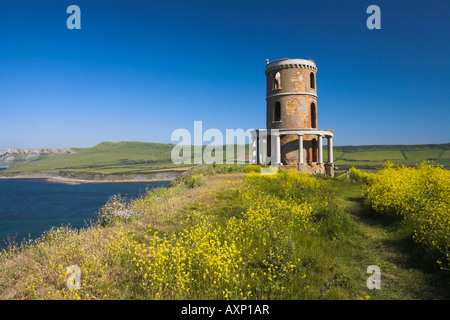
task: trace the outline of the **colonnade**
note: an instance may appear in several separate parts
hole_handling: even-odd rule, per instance
[[[271,163],[272,166],[280,167],[281,163],[281,136],[286,135],[298,135],[299,146],[298,147],[298,153],[299,165],[306,164],[303,152],[303,139],[304,135],[312,136],[316,136],[318,141],[317,146],[318,159],[316,163],[320,164],[324,163],[323,158],[323,137],[327,138],[328,155],[327,164],[333,164],[333,130],[301,129],[274,129],[270,130],[261,129],[252,131],[252,164],[267,164]],[[271,139],[271,156],[267,158],[267,151],[264,153],[264,146],[268,146],[263,142],[269,138]],[[310,164],[313,161],[309,161]]]

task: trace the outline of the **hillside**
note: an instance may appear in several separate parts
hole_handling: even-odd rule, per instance
[[[97,179],[148,179],[158,178],[171,179],[180,172],[194,165],[194,157],[191,155],[191,164],[174,164],[171,159],[171,153],[174,145],[168,144],[122,141],[124,142],[103,142],[91,148],[72,148],[70,153],[48,153],[30,156],[23,152],[16,154],[14,161],[5,161],[12,156],[7,153],[0,157],[0,166],[9,166],[8,170],[1,171],[1,176],[18,176],[38,174],[47,174],[70,178],[79,178],[88,180]],[[226,158],[226,146],[219,146],[217,157],[225,162]],[[242,157],[240,148],[235,147],[235,154]],[[216,153],[212,151],[211,156],[215,157]]]
[[[71,148],[58,149],[44,148],[40,148],[36,149],[10,149],[0,150],[0,169],[7,169],[12,166],[23,163],[27,163],[39,160],[56,155],[65,154],[75,153],[76,151]]]
[[[191,165],[175,165],[171,159],[171,151],[175,145],[169,144],[150,143],[142,142],[103,142],[91,148],[72,148],[70,153],[65,153],[15,154],[15,161],[5,161],[12,156],[5,154],[0,156],[0,166],[9,166],[8,170],[0,171],[2,176],[9,176],[46,173],[70,178],[97,179],[111,178],[116,179],[154,178],[156,174],[163,172],[168,173],[183,170]],[[334,159],[337,170],[346,170],[352,167],[361,169],[374,170],[380,169],[386,160],[397,164],[414,165],[425,160],[433,161],[450,169],[450,143],[446,144],[410,145],[380,145],[358,146],[335,146],[334,151]],[[226,160],[225,145],[218,150],[220,159]],[[328,159],[326,146],[324,146],[324,161]],[[243,154],[238,154],[238,158],[242,158]],[[249,155],[247,149],[244,155]]]
[[[119,196],[113,198],[100,210],[98,223],[80,231],[63,227],[53,229],[34,243],[0,252],[0,299],[92,299],[223,300],[227,299],[272,300],[335,300],[380,299],[384,300],[449,299],[448,273],[435,267],[431,254],[424,254],[424,249],[412,241],[413,229],[401,221],[375,214],[363,205],[363,184],[360,180],[332,179],[283,171],[275,175],[251,174],[260,170],[257,166],[221,175],[221,167],[207,166],[184,173],[168,189],[156,189],[137,199],[127,202]],[[375,264],[381,268],[381,290],[372,290],[367,285],[367,267]],[[71,290],[68,286],[66,269],[70,266],[79,266],[80,276],[77,290]]]
[[[74,148],[75,153],[65,154],[53,154],[26,161],[22,159],[12,163],[10,168],[2,172],[3,175],[14,175],[23,174],[46,173],[55,174],[65,177],[80,177],[88,179],[99,178],[103,178],[107,176],[114,176],[118,178],[122,178],[126,177],[131,178],[137,175],[144,177],[148,177],[153,175],[159,171],[169,171],[179,166],[175,166],[172,162],[170,156],[173,145],[167,144],[136,142],[103,142],[91,148]]]

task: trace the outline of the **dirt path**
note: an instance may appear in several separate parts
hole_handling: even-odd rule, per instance
[[[363,206],[362,185],[357,183],[348,183],[345,188],[340,188],[338,195],[345,210],[349,212],[363,236],[364,246],[367,250],[365,263],[379,266],[381,273],[381,289],[371,289],[371,298],[376,299],[402,300],[413,299],[419,300],[450,299],[449,278],[441,272],[437,272],[432,260],[419,250],[412,240],[409,230],[399,221],[379,216]]]

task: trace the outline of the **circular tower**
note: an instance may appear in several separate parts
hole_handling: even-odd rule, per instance
[[[301,59],[281,59],[270,62],[266,60],[266,126],[268,130],[275,129],[306,129],[317,128],[317,97],[316,76],[317,68],[314,61]],[[283,135],[280,140],[281,152],[281,161],[283,165],[297,165],[299,162],[299,154],[298,150],[299,140],[299,135]],[[309,163],[318,162],[317,147],[317,136],[304,134],[303,139],[303,158]],[[271,150],[270,145],[268,145],[268,150]],[[267,143],[270,144],[270,138]]]

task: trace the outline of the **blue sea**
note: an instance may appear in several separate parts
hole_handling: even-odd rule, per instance
[[[0,248],[5,247],[7,238],[13,239],[17,242],[39,238],[43,232],[48,230],[52,227],[69,226],[76,228],[84,227],[97,220],[98,211],[109,199],[112,195],[119,194],[129,199],[135,198],[146,193],[146,189],[152,189],[156,187],[167,187],[169,183],[165,182],[100,183],[96,184],[85,184],[73,185],[51,182],[41,179],[6,179],[0,181]]]

